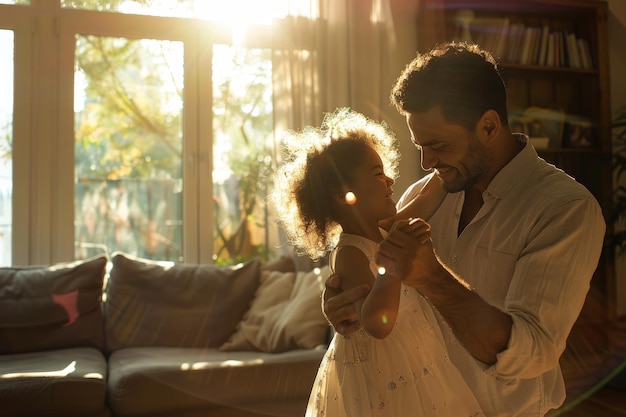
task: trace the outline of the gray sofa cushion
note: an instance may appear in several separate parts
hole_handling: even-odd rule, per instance
[[[94,348],[72,348],[40,352],[6,355],[0,355],[0,413],[3,417],[12,416],[87,416],[106,415],[106,392],[107,364],[102,353]]]
[[[105,255],[84,260],[43,267],[8,267],[0,268],[0,354],[5,354],[74,347],[88,347],[103,348],[103,321],[101,304],[103,281],[107,259]]]
[[[130,348],[113,352],[109,359],[109,378],[108,382],[109,404],[117,416],[164,415],[171,412],[184,413],[202,409],[210,417],[212,409],[219,409],[225,406],[266,412],[270,415],[303,415],[317,370],[325,349],[296,350],[278,354],[254,352],[223,352],[211,349],[154,348]],[[268,404],[273,404],[277,408],[273,412]],[[285,404],[293,405],[291,409],[285,410]]]
[[[106,291],[105,314],[105,347],[107,352],[130,347],[219,347],[231,335],[248,308],[258,286],[261,262],[256,258],[238,266],[188,265],[154,261],[133,257],[117,252],[112,258],[112,268]]]

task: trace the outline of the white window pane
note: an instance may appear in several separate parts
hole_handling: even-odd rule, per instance
[[[12,265],[12,164],[13,100],[14,42],[13,30],[0,30],[0,62],[4,63],[0,67],[0,266]]]
[[[31,1],[29,0],[0,0],[0,4],[19,5],[30,5]]]
[[[75,257],[79,259],[106,251],[118,250],[139,256],[153,259],[183,261],[182,210],[182,134],[183,44],[179,42],[150,40],[134,40],[93,36],[77,36],[75,79]]]
[[[270,49],[247,49],[215,44],[213,51],[213,182],[215,215],[214,224],[214,261],[219,264],[248,259],[255,256],[270,258],[278,246],[275,221],[266,202],[276,153],[273,135],[272,76],[271,53]]]

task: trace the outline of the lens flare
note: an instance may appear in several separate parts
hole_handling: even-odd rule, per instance
[[[345,201],[350,205],[351,205],[355,204],[356,200],[356,197],[354,193],[350,191],[345,194]]]
[[[380,265],[377,269],[378,275],[385,275],[386,271],[385,267],[381,266]]]
[[[385,324],[389,323],[388,322],[388,319],[386,315],[383,314],[381,320],[382,318],[382,323]]]

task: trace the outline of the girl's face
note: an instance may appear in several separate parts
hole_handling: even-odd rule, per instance
[[[364,217],[364,219],[377,222],[392,216],[396,213],[396,209],[395,202],[392,198],[393,190],[391,186],[395,181],[384,174],[383,164],[379,155],[372,149],[368,147],[363,154],[364,157],[362,162],[356,169],[354,177],[354,182],[350,190],[354,195],[353,205],[359,215]]]

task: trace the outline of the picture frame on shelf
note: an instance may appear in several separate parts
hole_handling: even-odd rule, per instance
[[[512,133],[522,133],[528,136],[530,142],[535,149],[547,149],[549,146],[549,137],[545,136],[534,136],[530,134],[532,126],[537,123],[533,119],[522,114],[516,115],[509,115],[509,123],[510,129]]]
[[[530,142],[536,149],[559,148],[563,146],[564,113],[559,109],[555,109],[532,106],[519,113],[512,113],[509,117],[509,125],[512,133],[525,133],[529,138]]]
[[[567,115],[565,122],[563,140],[565,148],[591,148],[597,146],[597,130],[591,120],[584,117]]]

